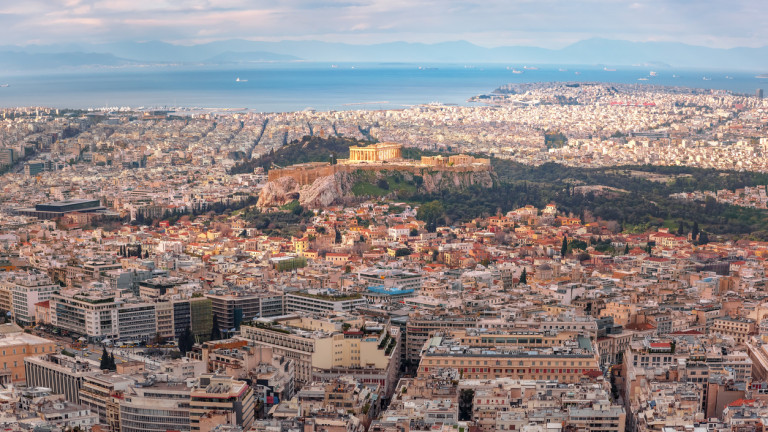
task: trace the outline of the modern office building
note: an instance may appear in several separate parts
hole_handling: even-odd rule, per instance
[[[34,160],[24,164],[24,172],[26,176],[35,176],[42,172],[46,169],[46,165],[45,161],[39,160]]]
[[[180,303],[189,303],[190,321],[189,325],[192,332],[198,342],[207,341],[210,337],[213,322],[212,313],[212,303],[210,299],[203,297],[198,297],[180,301],[174,301],[174,307]],[[176,328],[175,330],[177,335],[181,333],[185,328]],[[226,329],[226,328],[220,325],[220,329]]]
[[[124,392],[119,400],[119,423],[121,432],[159,432],[174,431],[185,432],[190,431],[190,400],[191,388],[180,382],[161,382],[147,381],[138,386],[132,386]]]
[[[323,314],[334,312],[350,312],[355,310],[359,307],[367,306],[368,302],[362,295],[357,293],[346,295],[313,294],[305,292],[294,293],[286,294],[284,298],[286,313]]]
[[[84,290],[75,293],[53,294],[50,300],[51,325],[85,337],[92,341],[99,342],[105,339],[127,341],[147,341],[153,338],[159,333],[163,337],[176,339],[188,326],[198,341],[206,341],[210,336],[212,326],[211,301],[203,297],[157,302],[139,302],[122,300],[115,291],[88,291]]]
[[[143,340],[146,341],[154,337],[157,333],[157,322],[155,314],[155,304],[151,303],[126,303],[118,306],[117,312],[118,322],[118,339],[123,340],[139,341]]]
[[[283,295],[269,292],[255,293],[243,293],[238,292],[231,294],[206,294],[206,296],[211,302],[212,313],[217,317],[218,322],[220,329],[227,329],[238,328],[242,322],[252,320],[253,318],[278,316],[284,314],[283,299]]]
[[[71,199],[68,200],[38,204],[33,208],[24,208],[16,210],[18,214],[27,216],[36,217],[40,219],[55,219],[70,213],[76,212],[85,213],[94,213],[98,212],[103,213],[107,211],[106,207],[102,206],[99,200],[81,199]]]

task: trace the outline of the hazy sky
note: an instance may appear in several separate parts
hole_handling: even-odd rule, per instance
[[[579,40],[595,37],[641,41],[674,41],[713,47],[760,46],[768,44],[768,2],[762,0],[522,0],[270,0],[1,0],[0,7],[1,43],[23,45],[34,44],[160,40],[185,44],[235,38],[258,40],[307,39],[355,43],[402,41],[430,43],[462,39],[484,46],[523,45],[558,48]]]

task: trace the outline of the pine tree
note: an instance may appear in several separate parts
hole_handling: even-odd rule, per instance
[[[178,348],[182,355],[185,355],[188,350],[187,345],[187,339],[186,335],[189,331],[189,327],[187,327],[179,334],[177,344]]]
[[[564,235],[561,247],[561,256],[564,257],[566,255],[568,247],[567,237],[565,236]]]
[[[180,352],[184,355],[189,351],[191,351],[194,345],[194,337],[188,325],[184,330],[179,336],[178,345]]]
[[[109,357],[109,361],[108,368],[106,369],[112,370],[116,370],[116,361],[114,355],[114,353],[110,353]]]
[[[525,268],[524,268],[521,273],[519,281],[520,284],[527,284],[527,272]]]
[[[694,221],[693,226],[691,230],[691,235],[693,240],[696,240],[699,235],[699,227],[698,222]]]
[[[103,349],[100,362],[100,369],[103,370],[110,370],[110,356],[106,349],[106,347],[103,347]]]
[[[221,333],[218,322],[217,315],[213,315],[213,320],[211,334],[210,340],[214,341],[219,340],[222,338]]]
[[[698,238],[698,244],[701,245],[705,245],[709,243],[708,235],[705,231],[701,231]]]
[[[624,250],[624,255],[629,254],[630,249],[629,248],[629,244],[626,244]]]

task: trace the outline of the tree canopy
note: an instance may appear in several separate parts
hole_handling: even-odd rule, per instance
[[[438,221],[445,216],[445,209],[441,201],[435,200],[423,204],[418,208],[416,219],[426,222],[426,228],[428,232],[435,232],[436,230]]]

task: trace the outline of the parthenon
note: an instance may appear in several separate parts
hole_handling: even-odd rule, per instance
[[[379,143],[363,147],[353,146],[349,148],[350,152],[349,163],[366,162],[378,162],[390,160],[401,159],[402,145],[397,143]]]

